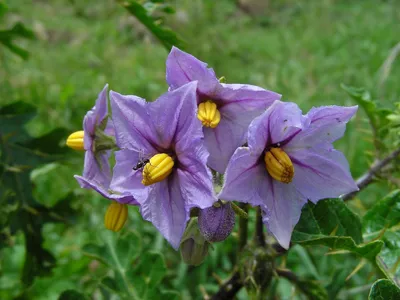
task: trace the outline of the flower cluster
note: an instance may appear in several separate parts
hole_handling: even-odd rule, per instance
[[[193,56],[173,47],[167,59],[166,79],[170,89],[153,102],[149,102],[137,96],[120,94],[105,87],[99,95],[95,107],[84,117],[83,130],[71,134],[67,140],[67,145],[74,149],[86,151],[83,176],[75,176],[82,188],[94,189],[104,197],[112,201],[105,215],[105,224],[108,229],[118,232],[123,226],[127,217],[127,205],[138,206],[144,219],[151,222],[176,250],[180,247],[185,261],[195,264],[200,263],[208,252],[208,243],[224,240],[230,235],[235,222],[235,204],[229,201],[245,202],[261,208],[265,225],[284,248],[288,248],[293,229],[300,217],[302,206],[309,200],[315,203],[321,199],[335,197],[357,190],[345,158],[342,153],[334,149],[332,143],[344,134],[346,124],[355,113],[358,107],[325,106],[311,109],[305,116],[295,103],[281,102],[279,94],[253,85],[221,83],[211,68]],[[224,174],[224,183],[221,191],[217,196],[214,190],[212,171]],[[115,154],[115,165],[111,168],[108,158]],[[190,217],[194,210],[199,211],[197,220]],[[108,97],[112,112],[108,113]]]

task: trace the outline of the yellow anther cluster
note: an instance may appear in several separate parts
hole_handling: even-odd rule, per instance
[[[145,166],[143,170],[143,177],[142,184],[146,186],[159,182],[165,179],[173,171],[174,161],[170,155],[164,153],[160,153],[153,156],[150,160]]]
[[[280,148],[272,148],[265,153],[264,159],[267,171],[273,178],[281,182],[285,183],[289,183],[292,181],[294,174],[294,169],[293,164],[291,160],[287,154]]]
[[[115,232],[118,232],[124,225],[127,219],[128,215],[128,209],[126,204],[123,204],[113,201],[109,206],[106,212],[104,221],[105,225],[106,228]]]
[[[73,133],[68,137],[66,142],[67,146],[75,150],[79,150],[81,151],[85,150],[84,147],[84,131],[77,131]]]
[[[216,104],[209,100],[208,101],[200,103],[198,107],[198,116],[197,114],[198,119],[202,122],[203,126],[214,128],[218,125],[221,119],[221,116]]]

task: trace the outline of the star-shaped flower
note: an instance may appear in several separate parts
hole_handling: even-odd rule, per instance
[[[199,60],[193,56],[178,49],[179,48],[173,47],[167,59],[166,78],[171,90],[176,89],[189,82],[197,80],[198,82],[197,92],[198,118],[202,121],[205,140],[205,144],[210,154],[208,161],[209,166],[220,173],[224,173],[229,160],[236,148],[244,144],[246,140],[246,135],[247,129],[251,121],[273,103],[274,100],[279,100],[281,96],[274,92],[266,90],[256,86],[243,84],[224,84],[219,82],[212,68],[207,68],[207,64]]]
[[[346,124],[357,110],[357,106],[352,107],[326,106],[311,109],[305,116],[296,104],[275,101],[271,107],[250,124],[248,132],[248,147],[241,147],[236,150],[227,167],[224,185],[219,198],[230,201],[234,200],[249,203],[255,206],[260,206],[263,211],[263,221],[282,246],[288,249],[293,229],[300,217],[302,206],[309,200],[315,203],[321,199],[338,197],[343,194],[358,190],[350,172],[348,162],[342,153],[334,149],[332,143],[344,135]]]
[[[197,118],[196,92],[197,82],[192,82],[162,96],[155,101],[147,103],[144,99],[134,96],[124,96],[114,92],[110,93],[117,144],[122,150],[116,152],[116,163],[111,189],[129,191],[140,204],[141,213],[144,219],[153,223],[175,249],[178,249],[186,224],[189,219],[190,209],[194,207],[205,208],[211,206],[216,199],[213,190],[211,173],[206,165],[208,153],[205,149],[201,124]]]

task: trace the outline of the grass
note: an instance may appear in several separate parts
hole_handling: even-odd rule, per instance
[[[166,18],[167,24],[180,34],[187,43],[187,50],[214,68],[218,76],[225,76],[228,82],[255,84],[283,94],[283,99],[297,102],[305,112],[313,106],[334,104],[347,105],[354,104],[340,87],[341,83],[369,88],[379,103],[392,109],[400,94],[400,60],[394,60],[389,78],[377,89],[381,73],[380,68],[394,46],[399,42],[400,22],[400,3],[396,1],[360,0],[349,1],[341,0],[271,0],[268,9],[261,16],[252,16],[237,8],[233,1],[175,0],[177,13]],[[84,113],[93,106],[97,95],[106,83],[120,93],[137,95],[147,99],[155,99],[167,90],[165,79],[165,62],[168,52],[137,22],[113,1],[69,1],[65,0],[43,1],[12,0],[7,3],[10,9],[4,24],[20,20],[36,32],[36,41],[20,41],[22,45],[31,52],[30,60],[24,61],[0,47],[0,103],[21,100],[35,104],[40,114],[29,126],[32,134],[42,134],[59,125],[73,131],[81,129]],[[88,202],[77,204],[84,214],[76,227],[65,232],[57,226],[47,228],[49,245],[60,244],[52,251],[62,257],[61,266],[55,272],[55,276],[61,280],[54,290],[41,294],[41,289],[48,288],[48,279],[39,279],[31,292],[37,297],[50,298],[66,287],[73,288],[82,285],[80,277],[73,274],[86,271],[88,260],[75,252],[91,235],[78,233],[86,228],[91,233],[100,225],[105,203],[90,192],[79,190],[71,175],[81,172],[82,156],[72,154],[68,163],[48,167],[34,178],[37,184],[36,195],[50,205],[73,190]],[[369,134],[363,133],[368,127],[363,112],[359,111],[357,117],[348,127],[345,138],[336,145],[349,157],[353,174],[357,177],[365,171],[373,157],[364,154],[373,149]],[[197,285],[186,278],[187,272],[205,286],[212,281],[208,269],[219,267],[226,272],[230,265],[219,250],[230,246],[218,246],[209,263],[195,270],[179,265],[173,273],[168,285],[172,287],[186,287],[185,294],[199,294]],[[361,194],[364,205],[368,205],[387,192],[391,187],[380,185],[370,189],[368,194]],[[136,213],[132,214],[133,221],[129,227],[143,226],[144,235],[153,237],[152,228],[140,221]],[[63,279],[63,270],[68,267],[69,280]],[[347,285],[358,284],[359,279],[355,276]],[[21,262],[15,262],[14,269],[19,270]],[[156,247],[168,249],[163,242]]]

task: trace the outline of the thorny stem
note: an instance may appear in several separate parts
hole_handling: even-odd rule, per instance
[[[256,215],[255,234],[254,238],[257,243],[262,247],[265,247],[266,245],[265,237],[264,234],[263,229],[264,227],[261,212],[261,208],[259,207],[258,206]]]
[[[228,300],[233,299],[236,294],[243,286],[243,282],[240,275],[239,271],[235,271],[231,278],[221,286],[217,293],[212,296],[210,300]]]
[[[341,198],[345,201],[347,201],[353,199],[357,193],[366,187],[371,183],[373,182],[375,175],[380,172],[383,168],[393,160],[400,155],[400,148],[398,148],[383,159],[381,160],[376,160],[368,171],[359,178],[357,179],[356,183],[359,188],[359,191],[352,192],[344,195]]]
[[[241,252],[246,245],[247,244],[248,234],[248,219],[244,218],[239,218],[239,236],[238,251]],[[241,209],[247,213],[248,211],[248,205],[244,203],[240,203],[239,206]]]

